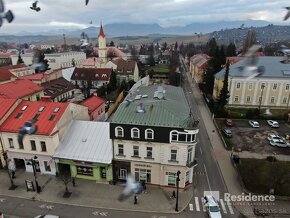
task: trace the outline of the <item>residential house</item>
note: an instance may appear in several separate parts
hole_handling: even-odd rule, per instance
[[[16,65],[12,65],[4,66],[0,67],[0,84],[7,83],[5,82],[9,82],[13,79],[10,78],[17,78],[22,75],[26,75],[31,73],[32,72],[30,68],[26,67],[26,65],[22,64],[18,64]]]
[[[2,84],[0,84],[0,97],[5,98],[21,99],[25,100],[34,101],[39,101],[44,94],[43,92],[44,88],[43,87],[36,84],[29,80],[20,80],[18,79],[13,81]]]
[[[45,174],[50,174],[55,175],[56,172],[55,163],[52,157],[59,143],[62,138],[67,127],[72,120],[76,119],[89,120],[87,107],[70,103],[43,102],[43,101],[38,102],[22,101],[3,123],[0,127],[0,137],[4,148],[7,152],[8,158],[14,161],[17,168],[24,168],[29,172],[33,172],[31,161],[33,157],[37,156],[37,160],[35,160],[36,166],[36,171]],[[33,125],[37,126],[37,130],[36,133],[30,135],[26,134],[23,140],[23,145],[19,145],[17,138],[20,127],[24,125],[25,122],[31,120],[37,120]]]
[[[228,100],[228,106],[233,107],[244,107],[255,108],[259,107],[268,108],[289,108],[290,86],[290,67],[289,58],[274,56],[260,56],[257,60],[257,69],[245,67],[245,59],[235,63],[230,66],[229,73],[228,87],[230,96]],[[225,69],[223,69],[215,75],[215,79],[213,93],[213,98],[218,98],[221,88],[222,90],[225,71]],[[257,71],[258,68],[262,69],[264,70],[260,72]],[[255,78],[251,76],[255,74]]]
[[[109,134],[109,123],[105,122],[95,122],[89,121],[73,120],[58,146],[53,157],[57,164],[57,168],[60,175],[67,173],[73,177],[91,180],[95,180],[101,182],[108,182],[112,181],[112,162],[113,158],[112,145],[112,141]]]
[[[193,171],[195,164],[195,151],[197,144],[197,135],[199,131],[196,126],[192,116],[184,93],[182,88],[168,85],[153,85],[149,86],[141,86],[128,94],[124,101],[121,103],[116,111],[110,124],[110,136],[113,140],[114,152],[114,176],[116,180],[125,180],[127,175],[131,174],[137,182],[142,180],[149,184],[161,186],[170,186],[174,187],[176,184],[176,173],[180,170],[180,187],[184,188],[192,183]]]
[[[21,101],[22,100],[12,99],[6,99],[0,98],[0,126],[14,110]],[[5,152],[2,142],[0,137],[0,168],[3,168],[1,167],[6,166],[6,164],[3,154],[4,150]]]
[[[198,83],[202,83],[203,81],[204,74],[206,69],[207,63],[208,62],[210,57],[208,55],[204,54],[197,54],[190,58],[190,71],[192,79],[193,79]]]
[[[88,87],[89,86],[93,88],[91,89],[95,89],[100,88],[100,87],[109,83],[111,73],[112,69],[110,68],[75,68],[73,73],[71,79],[75,85],[76,85],[80,88]]]
[[[11,54],[10,53],[6,53],[0,52],[0,67],[3,66],[7,66],[12,64],[11,57],[10,59]]]
[[[105,100],[95,95],[92,96],[81,103],[81,105],[88,107],[88,110],[91,122],[92,121],[103,121],[106,119],[105,110]]]

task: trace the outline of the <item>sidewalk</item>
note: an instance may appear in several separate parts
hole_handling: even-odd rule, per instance
[[[212,115],[197,85],[194,81],[193,83],[190,82],[193,94],[199,103],[198,106],[201,114],[201,118],[202,122],[204,122],[208,137],[210,139],[214,154],[218,163],[221,172],[226,186],[228,191],[232,195],[239,195],[244,192],[239,182],[238,175],[236,171],[231,162],[230,156],[231,152],[225,150],[223,143],[214,124],[212,120]],[[251,206],[247,205],[234,205],[237,210],[247,217],[256,217]],[[285,211],[285,215],[288,217],[290,213],[290,207],[289,202],[285,203],[285,201],[275,201],[276,208],[282,208],[286,210]],[[262,154],[258,154],[247,152],[242,152],[238,154],[245,159],[245,157],[252,158],[266,158]],[[280,160],[285,160],[286,158],[289,162],[289,157],[284,155],[277,155],[276,157]],[[187,70],[186,75],[189,81],[193,81],[192,80]],[[288,207],[285,208],[285,205],[288,205]],[[282,215],[281,213],[277,215]]]
[[[76,180],[76,185],[74,188],[71,183],[68,186],[69,191],[73,194],[68,198],[63,198],[65,187],[63,182],[58,178],[54,176],[44,175],[38,175],[37,180],[39,184],[42,188],[42,192],[38,194],[35,192],[27,192],[25,182],[26,178],[34,182],[33,174],[18,170],[16,173],[16,177],[13,182],[18,186],[16,190],[7,190],[10,186],[10,181],[7,172],[4,170],[0,170],[0,176],[1,180],[0,187],[0,195],[24,198],[41,201],[61,204],[65,204],[88,207],[132,211],[148,212],[169,213],[175,213],[175,199],[170,198],[172,192],[164,190],[160,188],[147,186],[148,194],[143,193],[138,195],[138,205],[133,205],[133,196],[123,202],[119,202],[117,198],[124,188],[121,184],[116,185],[102,184],[87,180],[79,179]],[[193,194],[192,187],[186,191],[179,191],[179,211],[181,212],[188,204]]]

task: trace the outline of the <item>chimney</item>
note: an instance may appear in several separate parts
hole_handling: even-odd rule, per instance
[[[46,102],[52,102],[52,100],[50,96],[43,96],[42,98],[41,96],[41,101]]]

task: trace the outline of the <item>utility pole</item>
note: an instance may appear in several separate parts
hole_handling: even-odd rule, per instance
[[[181,172],[179,170],[177,171],[176,186],[177,191],[176,194],[176,206],[175,211],[178,211],[178,205],[179,191],[179,186],[180,178],[179,177]]]

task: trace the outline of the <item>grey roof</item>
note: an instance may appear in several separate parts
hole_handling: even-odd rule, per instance
[[[133,92],[129,93],[126,98],[119,106],[117,110],[113,116],[112,123],[152,126],[173,127],[185,128],[189,128],[192,122],[192,115],[190,118],[190,109],[184,93],[182,88],[163,84],[164,85],[155,85],[140,87]],[[139,109],[139,113],[136,111]]]
[[[65,134],[59,145],[56,150],[54,156],[55,158],[68,159],[88,162],[110,164],[112,161],[113,156],[112,149],[112,141],[109,134],[109,123],[105,122],[98,122],[88,121],[74,120],[67,129]]]
[[[264,66],[265,71],[261,74],[256,77],[260,78],[290,78],[290,63],[282,63],[281,61],[285,60],[285,57],[277,56],[260,56],[259,55],[258,60],[256,65],[259,67],[260,66]],[[245,59],[242,60],[235,63],[230,66],[229,75],[229,76],[234,77],[247,77],[250,75],[243,75],[244,73],[241,69],[241,67],[245,66]],[[224,77],[225,69],[222,69],[221,71],[216,74],[215,75],[216,78],[222,78]]]

